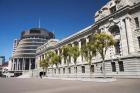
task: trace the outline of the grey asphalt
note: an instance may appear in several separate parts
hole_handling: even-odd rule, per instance
[[[60,80],[41,79],[34,78],[24,79],[8,78],[6,79],[0,79],[0,93],[140,93],[140,79],[117,79],[117,81],[105,83],[99,83],[92,81],[84,81]]]

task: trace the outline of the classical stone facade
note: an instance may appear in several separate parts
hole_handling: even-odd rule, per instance
[[[110,47],[107,52],[105,62],[105,67],[106,73],[108,77],[129,78],[140,78],[140,23],[139,25],[140,17],[140,1],[138,0],[111,0],[104,6],[98,11],[96,12],[95,17],[95,23],[88,27],[58,42],[53,46],[46,47],[45,45],[40,46],[37,50],[36,57],[36,63],[38,63],[37,69],[41,70],[39,63],[39,62],[45,58],[45,52],[46,54],[49,50],[53,50],[57,51],[57,54],[60,55],[61,53],[61,48],[65,45],[72,45],[70,46],[78,45],[81,50],[82,46],[91,40],[90,38],[92,33],[101,32],[105,32],[109,34],[112,34],[117,42],[116,42],[115,46]],[[54,69],[53,71],[51,67],[48,68],[47,74],[48,76],[59,77],[77,77],[81,78],[92,77],[103,77],[102,68],[101,58],[99,54],[97,54],[92,60],[92,66],[90,67],[84,58],[80,55],[78,58],[77,63],[77,67],[74,66],[74,63],[72,59],[70,64],[69,65],[69,69],[62,58],[61,62],[58,65],[56,68],[54,64]],[[91,73],[90,71],[91,68]]]
[[[33,28],[28,30],[27,30],[21,33],[21,37],[20,40],[15,39],[13,46],[13,52],[11,60],[9,62],[9,68],[10,68],[9,70],[16,73],[20,73],[24,71],[28,71],[32,69],[35,69],[36,67],[35,58],[37,46],[38,47],[42,45],[48,41],[50,39],[54,38],[54,34],[50,32],[43,28]]]

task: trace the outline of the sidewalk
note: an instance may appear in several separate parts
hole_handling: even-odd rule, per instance
[[[104,78],[106,79],[102,78],[91,78],[93,79],[89,78],[62,78],[48,77],[44,77],[42,78],[53,79],[67,80],[77,80],[84,81],[88,81],[101,82],[112,82],[117,80],[114,78]]]

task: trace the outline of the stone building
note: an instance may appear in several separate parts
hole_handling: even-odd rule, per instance
[[[35,60],[36,51],[37,47],[38,47],[45,43],[50,39],[54,38],[54,34],[50,32],[43,28],[33,28],[22,32],[21,35],[20,39],[15,39],[13,46],[13,51],[11,60],[9,61],[10,71],[14,72],[15,73],[20,73],[24,71],[28,71],[32,69],[35,69],[36,65]]]
[[[61,48],[65,45],[72,45],[70,46],[78,45],[80,50],[81,49],[83,45],[90,41],[90,37],[92,33],[99,32],[105,32],[109,34],[112,34],[117,42],[116,42],[115,46],[110,47],[107,52],[105,62],[106,68],[105,66],[106,73],[108,77],[127,78],[140,78],[140,23],[139,25],[140,17],[140,1],[138,0],[110,0],[106,5],[96,12],[95,17],[95,23],[88,27],[58,42],[53,46],[50,46],[46,47],[45,44],[37,48],[36,59],[36,63],[38,64],[37,68],[40,69],[39,64],[40,60],[44,59],[44,55],[50,50],[54,50],[58,52],[57,53],[59,56],[61,53]],[[74,63],[72,59],[68,69],[63,59],[61,61],[57,67],[56,68],[54,64],[54,69],[53,71],[51,67],[48,68],[47,74],[48,76],[59,77],[77,77],[81,78],[92,77],[102,77],[103,75],[101,68],[102,68],[101,59],[100,55],[98,53],[92,60],[92,64],[91,68],[89,66],[87,62],[83,59],[81,55],[78,58],[77,62],[77,66],[75,69]],[[92,68],[91,72],[90,71]]]

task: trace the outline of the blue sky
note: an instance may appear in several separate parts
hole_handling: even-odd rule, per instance
[[[0,56],[5,56],[7,60],[11,56],[13,45],[13,40],[17,38],[20,38],[20,33],[25,30],[28,29],[36,27],[38,27],[38,23],[39,17],[41,22],[41,27],[48,29],[50,31],[55,33],[56,38],[61,39],[62,39],[86,27],[94,23],[94,16],[95,12],[99,9],[110,0],[0,0]]]

